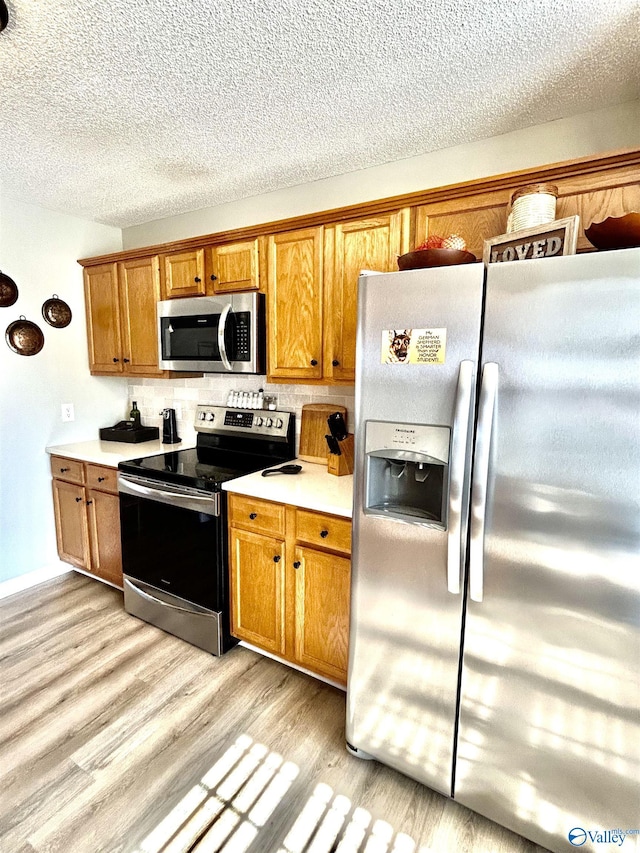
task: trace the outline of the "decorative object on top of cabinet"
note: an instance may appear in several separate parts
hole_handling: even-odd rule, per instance
[[[556,216],[556,201],[558,194],[558,188],[555,184],[545,183],[536,183],[519,188],[512,193],[510,200],[510,210],[508,214],[506,232],[509,233],[538,226],[554,221]]]
[[[416,250],[405,254],[398,257],[398,267],[400,271],[462,264],[475,263],[477,260],[476,256],[467,251],[450,248],[429,248]]]
[[[579,216],[575,216],[509,234],[505,234],[485,240],[483,258],[484,264],[542,258],[575,254],[579,225]]]
[[[609,217],[601,221],[594,221],[585,231],[586,238],[598,249],[605,250],[628,248],[640,246],[640,212],[630,212],[618,217]]]
[[[61,299],[54,293],[52,297],[44,302],[42,308],[42,316],[49,325],[55,328],[64,328],[70,324],[72,317],[72,313],[68,304]]]
[[[16,283],[7,274],[0,272],[0,307],[10,307],[18,300],[18,289]]]
[[[205,295],[206,291],[204,259],[204,248],[190,250],[162,255],[162,286],[163,298],[167,299]]]
[[[246,241],[209,246],[206,250],[206,287],[207,293],[223,293],[237,291],[255,290],[259,289],[259,261],[258,238]]]
[[[44,336],[38,325],[31,321],[27,320],[24,315],[20,315],[19,319],[13,322],[7,327],[5,336],[8,346],[17,354],[25,356],[31,356],[35,355],[41,351],[44,345]]]

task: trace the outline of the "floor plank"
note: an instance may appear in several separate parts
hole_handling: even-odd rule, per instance
[[[351,757],[344,746],[345,695],[339,690],[240,646],[218,659],[124,613],[120,592],[74,572],[0,602],[0,853],[276,853],[433,853],[545,853],[539,847],[384,766]]]

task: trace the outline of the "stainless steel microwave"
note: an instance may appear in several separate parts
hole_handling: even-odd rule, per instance
[[[159,365],[161,369],[190,372],[264,374],[266,366],[266,331],[264,293],[237,293],[212,297],[184,298],[162,301],[157,304],[158,321]]]

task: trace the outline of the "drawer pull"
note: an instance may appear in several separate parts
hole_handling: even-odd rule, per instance
[[[279,563],[281,559],[281,555],[277,555],[273,557],[273,562],[275,563]]]
[[[69,471],[70,469],[67,467],[61,467],[60,470],[61,473],[64,473]]]
[[[324,539],[325,538],[329,535],[329,531],[325,529],[320,532],[320,536]]]
[[[294,569],[298,569],[301,565],[301,561],[294,561],[293,564]]]
[[[102,482],[107,478],[100,476],[102,477],[98,477],[97,480],[98,482]]]
[[[82,498],[80,497],[76,497],[75,500],[77,502],[81,502],[82,500]]]
[[[255,512],[253,512],[249,514],[249,518],[253,520],[255,520],[257,517],[257,513]]]
[[[93,502],[93,500],[90,500],[86,501],[87,506],[88,505],[91,505]]]

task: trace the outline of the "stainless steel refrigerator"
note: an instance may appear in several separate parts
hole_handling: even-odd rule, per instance
[[[486,274],[482,264],[385,274],[363,274],[359,280],[351,627],[346,738],[354,754],[377,759],[551,850],[600,849],[620,830],[624,850],[638,849],[640,814],[640,248],[490,265]]]

